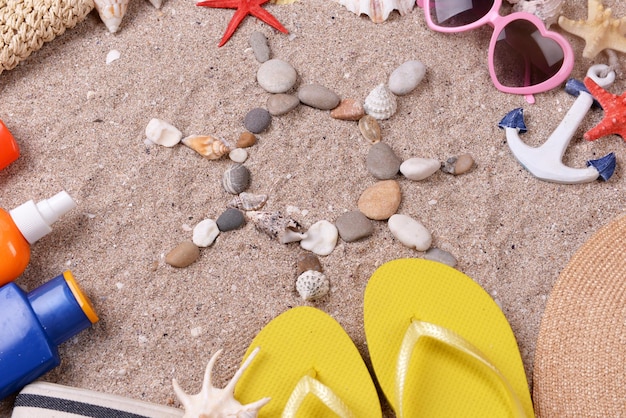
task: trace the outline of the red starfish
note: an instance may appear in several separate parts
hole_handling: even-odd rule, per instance
[[[226,30],[218,47],[222,46],[227,42],[243,19],[250,14],[265,22],[283,33],[289,33],[276,18],[260,6],[270,0],[204,0],[195,4],[198,6],[203,6],[213,8],[228,8],[237,9],[228,25]]]
[[[584,138],[589,141],[595,140],[601,137],[611,134],[616,134],[620,136],[626,141],[626,92],[620,96],[608,92],[587,76],[584,80],[585,85],[593,97],[595,97],[601,105],[604,111],[604,116],[600,123],[584,134]]]

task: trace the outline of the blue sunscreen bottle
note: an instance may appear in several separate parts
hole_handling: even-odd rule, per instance
[[[26,385],[60,364],[58,346],[99,320],[91,303],[78,286],[70,270],[65,272],[28,293],[12,282],[0,287],[0,400],[17,391]]]

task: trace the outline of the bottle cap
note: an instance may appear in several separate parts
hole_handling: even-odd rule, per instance
[[[63,215],[76,207],[76,204],[66,191],[62,191],[50,198],[41,201],[36,204],[31,200],[17,207],[9,212],[16,225],[26,240],[31,244],[35,242],[52,231],[51,225]]]
[[[3,169],[14,161],[19,157],[20,153],[17,143],[11,133],[2,121],[0,119],[0,170]]]

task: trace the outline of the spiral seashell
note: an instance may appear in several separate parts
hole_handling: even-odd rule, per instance
[[[296,280],[296,289],[301,297],[306,301],[315,301],[327,295],[330,289],[329,282],[325,274],[314,270],[309,270],[302,273]]]
[[[95,6],[101,19],[109,31],[109,32],[113,33],[117,32],[123,18],[127,11],[130,0],[94,0]]]
[[[403,16],[412,10],[416,3],[416,0],[335,0],[341,5],[345,6],[350,11],[358,15],[366,13],[374,23],[380,23],[386,20],[391,12],[397,9],[401,16]]]
[[[243,165],[238,163],[231,165],[225,172],[223,176],[222,184],[224,188],[227,192],[232,194],[237,195],[244,191],[249,186],[250,180],[250,173],[248,169]]]
[[[216,160],[227,154],[231,151],[230,145],[224,140],[208,135],[192,135],[182,139],[183,144],[194,150],[203,156],[210,160]]]
[[[237,196],[232,199],[227,205],[228,207],[233,208],[239,209],[245,211],[256,211],[262,208],[265,204],[268,198],[268,195],[262,194],[255,194],[243,192]]]
[[[366,98],[363,105],[366,113],[376,119],[381,120],[387,119],[394,115],[397,109],[397,102],[396,97],[385,84],[381,84],[374,88]]]
[[[283,216],[281,212],[277,211],[270,212],[266,211],[246,211],[246,216],[255,226],[259,231],[263,232],[272,238],[277,240],[282,244],[299,241],[305,236],[301,231],[302,227],[298,222],[290,218]]]
[[[520,0],[513,6],[513,11],[518,12],[525,12],[533,14],[542,20],[548,29],[552,24],[556,23],[561,13],[563,5],[563,0]]]

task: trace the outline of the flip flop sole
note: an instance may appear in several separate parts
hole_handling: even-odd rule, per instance
[[[234,397],[244,404],[266,397],[272,397],[271,401],[260,410],[259,418],[280,417],[292,392],[302,377],[308,374],[332,390],[358,418],[381,418],[380,404],[373,381],[357,348],[339,323],[327,314],[315,308],[302,306],[288,310],[268,323],[253,340],[244,357],[244,361],[256,347],[260,347],[259,353],[236,386]],[[298,410],[297,417],[336,418],[336,415],[314,396],[308,395]]]
[[[406,331],[413,319],[432,323],[455,332],[479,350],[506,378],[520,401],[527,416],[534,415],[524,368],[515,337],[506,318],[496,303],[475,281],[457,270],[440,263],[419,259],[401,259],[386,263],[376,270],[367,284],[364,299],[364,321],[367,343],[376,377],[386,397],[397,413],[400,406],[396,396],[396,367],[399,351]],[[402,406],[405,417],[511,417],[511,401],[502,385],[487,368],[471,357],[433,339],[423,338],[415,346],[410,360]]]

